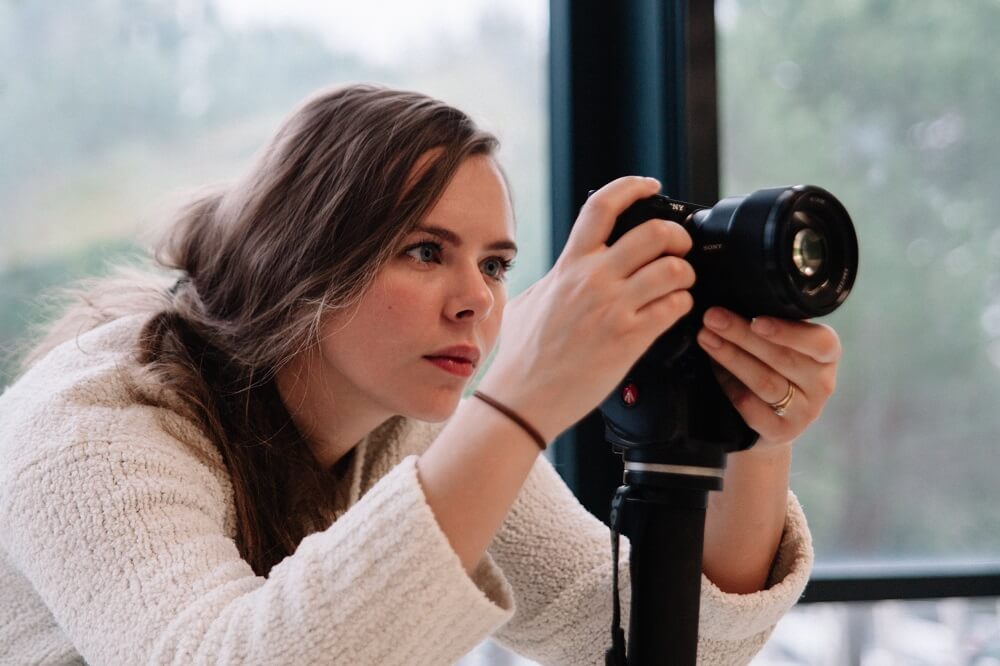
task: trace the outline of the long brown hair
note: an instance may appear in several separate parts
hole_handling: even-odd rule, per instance
[[[355,306],[374,278],[435,203],[463,160],[472,155],[494,155],[499,142],[461,111],[422,94],[365,84],[322,90],[306,99],[291,113],[245,175],[232,184],[202,192],[181,209],[152,252],[153,271],[122,267],[113,276],[88,280],[62,292],[73,300],[56,323],[46,325],[44,339],[24,357],[22,372],[63,341],[120,316],[147,311],[150,316],[138,339],[139,386],[153,382],[180,399],[184,412],[218,448],[230,474],[235,501],[238,549],[258,575],[267,575],[271,567],[293,551],[304,536],[329,524],[330,478],[320,469],[281,401],[274,382],[275,372],[299,353],[316,345],[325,318]],[[414,170],[427,150],[433,159]]]

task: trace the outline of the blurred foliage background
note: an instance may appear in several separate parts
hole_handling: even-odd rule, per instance
[[[1000,559],[1000,491],[996,482],[1000,453],[1000,229],[996,212],[1000,206],[1000,134],[996,130],[1000,82],[994,73],[1000,63],[1000,2],[971,0],[960,5],[894,0],[838,0],[822,4],[780,0],[717,2],[723,189],[732,194],[771,185],[807,182],[823,186],[842,200],[857,226],[861,249],[859,277],[848,303],[825,320],[840,333],[845,350],[837,392],[821,418],[797,446],[793,485],[804,505],[821,559]]]
[[[821,561],[882,559],[995,560],[1000,552],[996,450],[1000,432],[1000,226],[994,221],[1000,198],[997,175],[1000,136],[993,128],[1000,97],[999,4],[994,0],[970,0],[961,5],[895,0],[840,0],[808,4],[780,0],[721,0],[717,3],[723,196],[768,186],[806,182],[825,187],[843,201],[855,220],[861,242],[861,270],[855,291],[845,306],[825,320],[838,330],[846,350],[837,392],[822,418],[797,445],[793,486],[806,508]],[[546,44],[517,16],[499,8],[485,11],[468,38],[441,38],[396,66],[375,63],[298,25],[231,27],[209,1],[85,3],[0,1],[0,186],[0,348],[12,350],[28,324],[53,314],[40,305],[45,288],[104,271],[108,260],[139,259],[151,221],[188,190],[238,175],[294,105],[316,88],[347,81],[373,81],[432,93],[466,110],[503,140],[501,158],[513,182],[521,253],[509,287],[514,296],[548,270],[549,236]],[[0,365],[0,387],[14,377],[10,355]]]

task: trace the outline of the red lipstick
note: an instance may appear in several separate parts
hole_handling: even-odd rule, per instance
[[[459,359],[447,357],[424,357],[429,361],[443,370],[452,374],[464,377],[469,377],[473,375],[475,371],[475,367],[471,362]]]
[[[460,344],[441,349],[424,357],[442,369],[458,376],[468,377],[474,374],[480,357],[480,352],[476,346],[467,344]]]

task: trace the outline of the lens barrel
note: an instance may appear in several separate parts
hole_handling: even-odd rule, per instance
[[[694,240],[694,247],[688,258],[699,278],[694,291],[695,300],[707,305],[722,305],[747,317],[770,315],[793,319],[801,319],[825,315],[836,309],[847,298],[856,277],[858,266],[858,244],[853,224],[845,208],[832,194],[814,185],[761,189],[745,196],[724,199],[712,207],[695,211],[688,220],[688,230]]]

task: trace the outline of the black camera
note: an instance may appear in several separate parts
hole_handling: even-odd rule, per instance
[[[722,467],[725,453],[749,448],[758,439],[719,388],[708,358],[695,341],[705,310],[719,304],[749,319],[763,314],[788,319],[804,319],[829,314],[845,301],[854,283],[858,267],[858,242],[851,219],[843,205],[830,193],[813,185],[761,189],[748,195],[726,198],[709,208],[657,195],[635,202],[618,218],[606,245],[610,245],[634,227],[654,217],[679,222],[693,238],[693,248],[686,257],[696,272],[693,310],[653,343],[615,390],[598,406],[605,419],[606,439],[630,461],[657,458],[652,449],[669,448],[672,462],[699,466]]]

